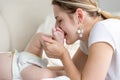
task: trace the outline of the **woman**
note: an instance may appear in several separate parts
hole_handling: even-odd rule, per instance
[[[57,58],[61,60],[64,66],[64,69],[68,77],[72,80],[119,80],[120,78],[120,37],[119,33],[120,27],[120,22],[119,17],[113,16],[108,13],[104,11],[100,10],[97,4],[94,0],[52,0],[53,7],[54,13],[56,20],[56,27],[59,27],[64,33],[64,38],[66,39],[66,43],[69,44],[71,44],[78,40],[82,41],[81,42],[80,47],[77,51],[73,59],[73,61],[70,57],[69,53],[65,47],[58,42],[52,39],[53,38],[43,37],[43,41],[45,42],[43,47],[44,47],[45,50],[47,55],[52,58]]]

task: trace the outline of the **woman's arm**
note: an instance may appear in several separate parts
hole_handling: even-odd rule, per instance
[[[79,47],[77,51],[75,54],[72,59],[73,62],[79,71],[82,71],[85,65],[87,59],[87,55],[84,54],[80,49]],[[66,74],[64,70],[64,66],[51,66],[47,68],[53,71],[60,71],[60,73],[64,75]],[[61,73],[61,72],[62,72],[63,73]]]
[[[73,62],[79,71],[82,71],[85,65],[87,59],[87,55],[84,54],[80,49],[79,47],[77,51],[75,54],[72,59]],[[54,71],[64,71],[64,67],[62,66],[51,66],[47,68]]]
[[[88,56],[84,54],[86,53],[83,53],[80,49],[79,47],[77,51],[75,54],[75,56],[74,54],[72,61],[73,59],[73,62],[79,71],[82,71],[86,63],[87,58]]]
[[[62,59],[60,60],[63,62],[64,66],[64,68],[67,74],[70,78],[72,80],[105,80],[106,75],[108,71],[111,61],[113,53],[113,49],[109,44],[105,43],[96,43],[94,44],[89,48],[89,52],[87,61],[83,70],[83,71],[78,72],[78,71],[70,58],[69,55],[64,53],[64,55]]]
[[[108,71],[111,61],[113,53],[113,49],[108,43],[100,42],[102,43],[98,42],[100,43],[94,43],[94,44],[90,46],[88,56],[87,62],[86,62],[85,66],[82,71],[78,70],[76,66],[74,64],[71,58],[67,49],[62,45],[58,42],[55,42],[57,41],[50,39],[52,38],[43,37],[45,44],[44,48],[46,51],[47,56],[53,58],[59,58],[62,62],[64,66],[64,69],[67,75],[72,80],[105,80],[106,75]]]
[[[81,79],[85,80],[89,80],[87,79],[92,80],[105,80],[106,75],[108,71],[112,58],[113,53],[113,49],[112,46],[107,43],[101,42],[97,42],[99,43],[94,43],[94,44],[90,46],[89,51],[88,59],[86,63],[85,67],[82,74],[83,78]]]

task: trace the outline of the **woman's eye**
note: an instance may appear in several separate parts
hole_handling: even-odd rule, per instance
[[[59,25],[60,27],[62,20],[57,20],[56,25]]]
[[[57,21],[60,23],[63,21],[61,20]]]

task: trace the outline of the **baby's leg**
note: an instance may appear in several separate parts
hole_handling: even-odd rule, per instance
[[[46,68],[41,68],[37,66],[32,65],[30,66],[29,66],[21,71],[21,75],[23,79],[24,80],[40,80],[44,78],[51,78],[59,76],[57,74],[57,73]]]
[[[61,43],[62,44],[64,44],[64,33],[58,26],[57,28],[53,28],[52,33],[53,39]]]
[[[0,53],[0,80],[12,80],[11,66],[12,62],[12,57],[10,53]]]
[[[40,79],[45,78],[56,77],[57,76],[56,72],[54,72],[46,68],[47,67],[47,63],[46,59],[43,59],[31,53],[25,51],[23,52],[22,52],[19,54],[18,63],[19,66],[18,66],[20,70],[21,73],[20,73],[23,80],[42,80]]]

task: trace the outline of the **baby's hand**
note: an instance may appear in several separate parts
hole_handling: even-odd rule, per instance
[[[61,29],[57,27],[58,28],[54,28],[53,27],[52,32],[53,39],[61,43],[62,44],[64,44],[64,33]]]

